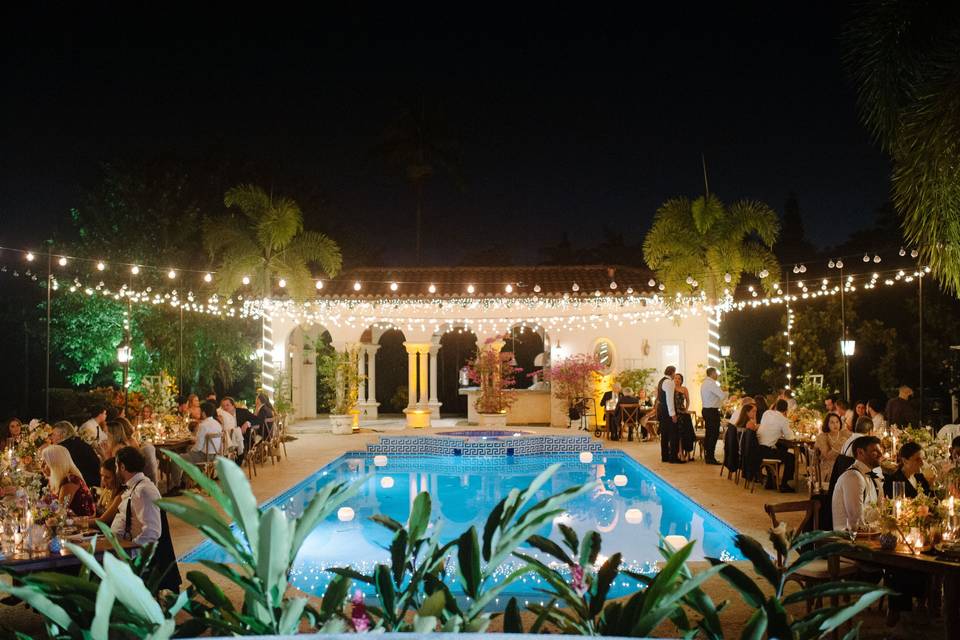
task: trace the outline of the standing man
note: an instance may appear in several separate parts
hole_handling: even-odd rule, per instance
[[[621,396],[621,384],[615,381],[612,385],[611,390],[604,392],[601,398],[601,406],[604,412],[606,426],[610,439],[615,440],[619,440],[619,422],[617,414],[617,409]]]
[[[899,388],[897,397],[890,399],[887,403],[883,413],[888,424],[896,425],[900,427],[914,426],[918,426],[919,421],[917,413],[911,401],[913,394],[912,388],[902,384]]]
[[[720,465],[715,456],[715,452],[720,430],[722,405],[729,395],[722,389],[718,382],[718,371],[714,366],[706,369],[706,378],[703,382],[700,389],[702,405],[702,415],[704,420],[706,433],[704,442],[706,463],[710,465]]]
[[[671,365],[666,368],[657,388],[657,408],[661,442],[661,457],[663,462],[670,463],[681,463],[678,457],[679,449],[679,441],[678,418],[675,406],[675,390],[674,375],[677,367]]]

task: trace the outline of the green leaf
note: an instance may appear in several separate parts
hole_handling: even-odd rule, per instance
[[[547,620],[550,613],[554,608],[557,601],[555,597],[548,602],[548,603],[539,613],[529,631],[530,634],[538,634],[542,628],[543,625]]]
[[[582,540],[579,557],[579,563],[584,567],[588,567],[594,563],[600,551],[602,539],[598,532],[592,530],[587,532]]]
[[[321,603],[321,611],[327,616],[334,615],[342,611],[352,583],[350,579],[341,575],[336,575],[329,583],[323,595]]]
[[[381,525],[394,532],[396,532],[404,529],[404,525],[390,517],[382,514],[375,514],[369,519]]]
[[[296,520],[291,537],[289,562],[292,563],[307,537],[316,527],[319,522],[327,517],[342,504],[357,494],[364,482],[371,476],[367,475],[355,481],[351,484],[331,482],[324,486],[314,497],[307,506],[301,516]]]
[[[522,621],[516,597],[511,597],[507,604],[504,614],[503,621],[503,633],[515,633],[520,634],[524,633]]]
[[[819,628],[821,632],[825,634],[834,630],[863,611],[884,596],[894,592],[881,588],[863,595],[856,601],[828,618],[821,623]]]
[[[714,566],[724,566],[719,575],[735,588],[742,596],[749,606],[755,608],[761,607],[765,601],[765,597],[762,590],[757,585],[751,577],[735,566],[730,564],[725,563],[715,558],[706,558]]]
[[[464,591],[470,598],[474,599],[478,597],[482,576],[480,564],[480,549],[475,527],[471,526],[467,531],[462,534],[457,543],[458,571]]]
[[[338,575],[363,582],[371,585],[375,584],[373,577],[366,575],[348,567],[335,567],[331,568],[327,568],[326,571]]]
[[[162,498],[155,502],[160,508],[177,517],[202,532],[223,550],[233,557],[239,564],[248,566],[252,563],[252,559],[230,528],[221,518],[212,516],[204,510],[187,505],[179,501]]]
[[[175,464],[182,469],[187,476],[203,491],[207,493],[210,497],[224,509],[230,519],[236,519],[236,514],[233,513],[231,508],[232,504],[227,498],[218,485],[210,478],[196,465],[186,460],[176,453],[165,449],[161,449],[162,453],[166,456]]]
[[[794,550],[799,549],[808,545],[816,543],[826,539],[836,539],[851,540],[850,533],[839,531],[821,531],[817,530],[799,534],[791,541],[790,550]]]
[[[391,558],[392,573],[395,584],[399,587],[402,583],[407,566],[407,550],[408,540],[406,530],[401,528],[394,536],[389,547]]]
[[[424,535],[427,529],[431,513],[431,499],[430,494],[426,492],[421,492],[415,499],[411,512],[408,527],[410,541],[420,540]]]
[[[245,535],[250,548],[254,549],[258,547],[259,536],[260,514],[253,491],[244,471],[235,462],[223,457],[217,457],[215,464],[223,493],[229,500],[229,505],[221,505],[227,513],[231,515]]]
[[[675,581],[687,559],[691,554],[694,546],[694,542],[690,542],[680,549],[668,560],[649,586],[646,591],[646,595],[641,614],[646,614],[656,607],[660,605],[660,601],[665,595],[673,590]]]
[[[133,613],[154,624],[162,624],[165,618],[160,607],[140,578],[134,575],[130,567],[109,553],[105,553],[103,557],[103,566],[108,578],[104,580],[111,583],[117,599]]]
[[[106,577],[106,573],[104,569],[96,559],[95,556],[82,547],[70,542],[66,542],[64,546],[80,560],[82,564],[103,581]]]
[[[234,607],[232,602],[224,593],[209,577],[206,573],[199,571],[188,571],[186,577],[196,589],[199,595],[205,599],[214,607],[221,610],[229,611],[233,611]]]
[[[69,614],[61,607],[53,602],[43,593],[32,588],[26,587],[4,586],[0,585],[0,592],[8,593],[24,601],[47,620],[65,630],[71,628],[73,624]]]
[[[771,597],[765,605],[768,621],[768,632],[770,637],[779,638],[788,638],[792,637],[792,632],[790,627],[788,615],[779,599],[775,597]]]
[[[93,640],[109,640],[109,630],[111,615],[116,598],[112,585],[109,580],[101,583],[96,595],[95,614],[90,627],[90,633]]]
[[[268,599],[267,604],[272,607],[280,606],[286,587],[286,573],[289,567],[288,563],[290,538],[288,521],[284,513],[274,506],[262,513],[260,519],[258,536],[259,544],[257,556],[257,576],[263,585],[265,593]]]
[[[579,541],[577,533],[569,526],[562,523],[558,523],[558,528],[560,531],[565,543],[573,554],[578,554],[579,550]]]
[[[840,542],[836,543],[831,543],[814,548],[802,554],[784,570],[784,578],[785,578],[795,573],[803,567],[815,561],[828,558],[850,548],[849,544],[845,542]]]
[[[446,596],[444,590],[437,590],[425,600],[417,613],[421,616],[426,616],[439,617],[444,611],[446,604]]]
[[[758,608],[749,619],[740,636],[741,640],[762,640],[767,629],[767,616],[766,611],[762,608]]]
[[[483,540],[483,560],[489,562],[492,551],[493,539],[496,532],[500,526],[505,507],[506,499],[499,502],[490,513],[487,518],[484,529]]]
[[[780,588],[780,574],[778,570],[763,547],[755,539],[743,534],[738,534],[735,538],[735,545],[753,565],[756,572],[767,580],[775,590]]]
[[[286,598],[283,602],[282,612],[278,627],[278,634],[283,635],[292,635],[297,633],[299,629],[301,619],[308,602],[308,598],[303,597]]]
[[[616,578],[618,574],[622,556],[619,552],[612,555],[601,567],[597,573],[596,578],[590,590],[591,596],[589,604],[589,615],[592,619],[601,612],[612,583]]]
[[[788,605],[806,602],[805,601],[834,596],[856,596],[871,592],[877,588],[876,584],[860,582],[835,582],[816,584],[785,596],[782,600],[784,605]]]
[[[391,581],[390,570],[386,565],[379,564],[375,566],[374,575],[374,581],[379,599],[390,627],[393,627],[398,622],[396,608],[396,596],[392,580]]]
[[[552,556],[563,563],[571,566],[575,563],[565,551],[556,543],[549,539],[539,535],[533,535],[526,540],[527,544],[539,550]]]

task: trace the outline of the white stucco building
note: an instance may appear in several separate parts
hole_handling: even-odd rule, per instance
[[[517,267],[369,268],[352,270],[324,283],[314,300],[302,303],[276,301],[264,304],[263,311],[270,316],[264,334],[265,368],[286,369],[290,378],[296,417],[307,418],[316,416],[316,365],[306,345],[327,331],[336,349],[359,343],[361,349],[360,369],[367,381],[360,391],[360,409],[367,419],[377,417],[388,398],[377,397],[378,376],[384,376],[382,359],[378,354],[384,334],[400,332],[406,355],[405,370],[408,398],[406,412],[409,424],[429,425],[429,416],[438,417],[443,406],[438,395],[438,358],[442,356],[444,334],[472,332],[478,343],[513,330],[536,331],[544,342],[536,363],[543,366],[575,353],[604,353],[608,378],[623,369],[676,366],[692,384],[698,368],[719,362],[716,312],[696,300],[664,302],[650,273],[642,269],[604,266],[521,266]],[[541,392],[542,400],[526,399],[511,410],[510,423],[547,422],[555,426],[567,426],[565,404],[547,392]],[[691,394],[695,409],[699,401],[697,392]]]

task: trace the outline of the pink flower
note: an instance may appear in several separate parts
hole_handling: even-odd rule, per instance
[[[354,594],[351,598],[352,609],[351,610],[351,622],[355,631],[360,632],[364,632],[370,629],[371,625],[371,620],[366,610],[364,602],[364,596],[361,590],[356,590]]]
[[[571,573],[571,578],[570,582],[571,586],[578,595],[583,595],[587,590],[584,578],[585,575],[583,567],[579,564],[570,565]]]
[[[930,512],[928,506],[924,505],[917,506],[917,516],[922,518],[928,516]]]

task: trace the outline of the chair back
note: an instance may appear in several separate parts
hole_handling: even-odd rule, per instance
[[[619,404],[620,414],[620,421],[622,426],[635,426],[639,424],[640,418],[640,404]]]
[[[838,479],[855,461],[853,457],[841,454],[837,456],[832,467],[829,485],[825,497],[824,504],[828,506],[832,505],[832,500]],[[821,526],[825,529],[833,529],[832,508],[825,508],[821,516]]]
[[[740,446],[741,466],[743,471],[743,475],[748,481],[756,478],[759,473],[762,460],[762,456],[758,439],[755,431],[748,429],[744,429],[740,437]]]
[[[723,464],[732,474],[740,469],[740,456],[739,437],[736,426],[730,422],[724,434],[724,460]]]
[[[820,529],[819,522],[820,501],[812,500],[795,501],[773,504],[764,504],[764,510],[770,516],[773,528],[777,527],[782,521],[779,516],[785,513],[804,513],[803,521],[795,528],[799,532],[807,532]],[[778,550],[778,567],[783,567],[785,559]]]
[[[204,438],[204,444],[203,451],[206,456],[219,456],[224,455],[224,450],[225,438],[223,432],[218,436],[217,434],[206,434]],[[216,439],[219,437],[219,447],[216,443]]]

